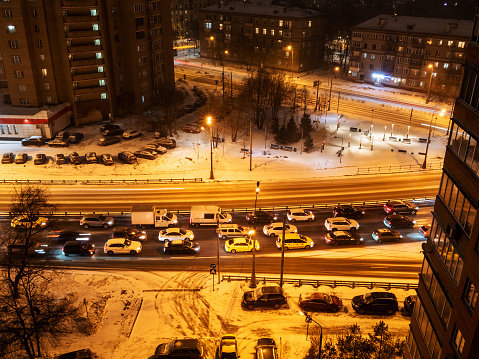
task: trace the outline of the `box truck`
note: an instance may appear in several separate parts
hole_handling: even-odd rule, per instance
[[[132,225],[146,226],[165,227],[170,227],[178,225],[177,215],[167,211],[167,209],[155,207],[154,205],[144,204],[137,204],[132,206],[130,213],[131,215],[131,221]]]
[[[198,205],[191,207],[190,220],[190,225],[197,227],[201,225],[215,225],[218,223],[231,223],[232,219],[231,215],[227,213],[222,211],[220,207],[212,205],[202,206]]]

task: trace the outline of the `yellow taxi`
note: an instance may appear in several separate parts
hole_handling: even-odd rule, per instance
[[[11,221],[11,226],[14,228],[43,228],[47,226],[49,222],[47,218],[39,216],[32,216],[31,218],[27,215],[22,215],[20,216],[14,217]]]
[[[239,237],[241,238],[234,238],[230,239],[225,242],[225,251],[228,252],[232,253],[241,252],[248,252],[253,251],[253,241],[254,241],[256,249],[257,252],[260,248],[258,240],[252,240],[254,239]]]
[[[309,237],[296,233],[285,234],[284,246],[285,250],[294,249],[308,249],[312,248],[314,244],[313,240]],[[282,249],[282,244],[283,236],[281,233],[276,240],[276,245],[278,249]]]

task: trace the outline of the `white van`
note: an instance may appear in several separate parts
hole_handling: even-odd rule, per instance
[[[197,227],[201,225],[214,225],[226,223],[231,223],[232,219],[231,215],[227,213],[222,211],[220,207],[212,205],[202,206],[203,205],[191,206],[190,219],[190,225]]]
[[[219,226],[217,230],[218,236],[223,239],[238,237],[243,237],[247,238],[255,232],[251,229],[237,224],[228,223],[226,224],[219,224]]]

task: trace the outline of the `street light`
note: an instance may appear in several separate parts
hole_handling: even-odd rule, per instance
[[[260,183],[258,180],[257,183],[255,198],[254,212],[253,221],[253,228],[254,232],[251,236],[250,240],[252,240],[253,247],[252,254],[253,252],[252,273],[250,287],[251,288],[256,288],[256,282],[255,263],[256,243],[255,235],[256,229],[256,216],[257,200],[260,189],[259,190]]]
[[[291,80],[293,80],[293,65],[294,67],[293,60],[293,47],[294,46],[290,45],[287,47],[288,51],[291,51]]]
[[[312,320],[312,316],[307,312],[303,312],[300,310],[299,312],[300,314],[305,316],[305,320],[308,325],[308,327],[310,322],[314,322],[316,324],[320,327],[320,340],[318,354],[318,359],[321,359],[322,349],[322,333],[323,329],[321,325],[313,319]]]
[[[429,130],[428,135],[426,148],[424,161],[422,167],[422,169],[425,169],[426,167],[426,163],[428,151],[430,139],[431,137],[432,126],[432,122],[434,117],[434,112],[431,117],[429,128]]]
[[[340,68],[339,67],[335,67],[335,77],[336,79],[336,74],[339,72]]]
[[[372,111],[371,116],[370,131],[369,137],[371,138],[373,125],[373,121],[374,109],[370,110]]]
[[[432,79],[433,71],[433,65],[431,64],[429,64],[428,67],[431,71],[430,76],[428,89],[426,101],[426,105],[429,101],[430,93]]]
[[[197,159],[199,159],[199,148],[200,146],[198,137],[199,133],[197,130],[197,140],[196,144],[197,150]],[[205,129],[202,125],[201,130],[202,132]]]
[[[342,161],[341,160],[342,156],[342,152],[344,148],[344,141],[343,137],[335,136],[333,137],[336,138],[342,139],[341,140],[341,148],[339,152],[340,162],[341,163]]]
[[[216,58],[215,54],[216,56],[215,45],[215,40],[214,36],[210,36],[210,40],[213,41],[214,47],[213,56],[214,54],[214,67],[216,67]]]
[[[207,118],[207,124],[209,125],[210,129],[210,179],[214,179],[213,168],[213,150],[212,152],[213,146],[212,125],[212,118],[213,117],[209,116]]]
[[[224,61],[222,61],[222,69],[223,67],[222,76],[222,85],[223,89],[222,90],[223,104],[224,106],[224,102],[225,86],[225,76],[224,65]],[[224,53],[226,55],[228,54],[228,50],[225,50]]]

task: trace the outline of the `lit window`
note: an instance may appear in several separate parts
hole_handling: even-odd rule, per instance
[[[52,102],[52,100],[51,96],[47,96],[46,99],[47,102],[50,103]]]
[[[211,29],[211,22],[206,22],[205,25],[205,29]]]
[[[92,24],[92,27],[93,31],[98,31],[99,29],[99,25],[97,24]]]
[[[101,52],[97,52],[96,54],[96,58],[99,59],[103,58],[102,57],[102,53]]]
[[[469,282],[464,293],[463,299],[470,309],[474,309],[477,301],[478,293],[473,283],[469,281]]]
[[[42,74],[43,77],[47,76],[47,69],[44,68],[41,70]]]
[[[279,26],[283,26],[283,20],[279,20]]]
[[[104,71],[103,66],[99,66],[98,68],[98,72],[103,72]]]
[[[259,28],[255,28],[255,33],[258,34],[259,34]]]
[[[263,35],[267,35],[267,29],[263,29]]]
[[[460,48],[464,48],[465,46],[465,42],[461,41],[458,42],[458,47]]]
[[[460,330],[456,327],[453,336],[453,346],[459,354],[463,354],[462,353],[464,347],[464,343],[465,341]]]
[[[103,79],[99,80],[99,86],[105,86],[105,81],[106,80]]]
[[[275,29],[271,29],[271,36],[274,36],[275,31],[273,30]]]
[[[97,9],[90,9],[91,16],[97,16],[98,14]]]
[[[46,90],[50,89],[49,83],[44,83],[44,87]]]
[[[7,33],[15,33],[16,31],[16,30],[15,26],[11,25],[8,25],[7,28]]]
[[[45,59],[45,58],[44,54],[41,54],[39,55],[40,61],[44,61]]]
[[[309,21],[308,23],[308,27],[312,27],[312,21]]]
[[[453,46],[454,45],[454,41],[450,40],[448,42],[448,46]]]
[[[107,94],[105,93],[101,93],[101,99],[107,99]]]
[[[95,45],[100,45],[101,43],[100,39],[95,39],[94,42]]]

